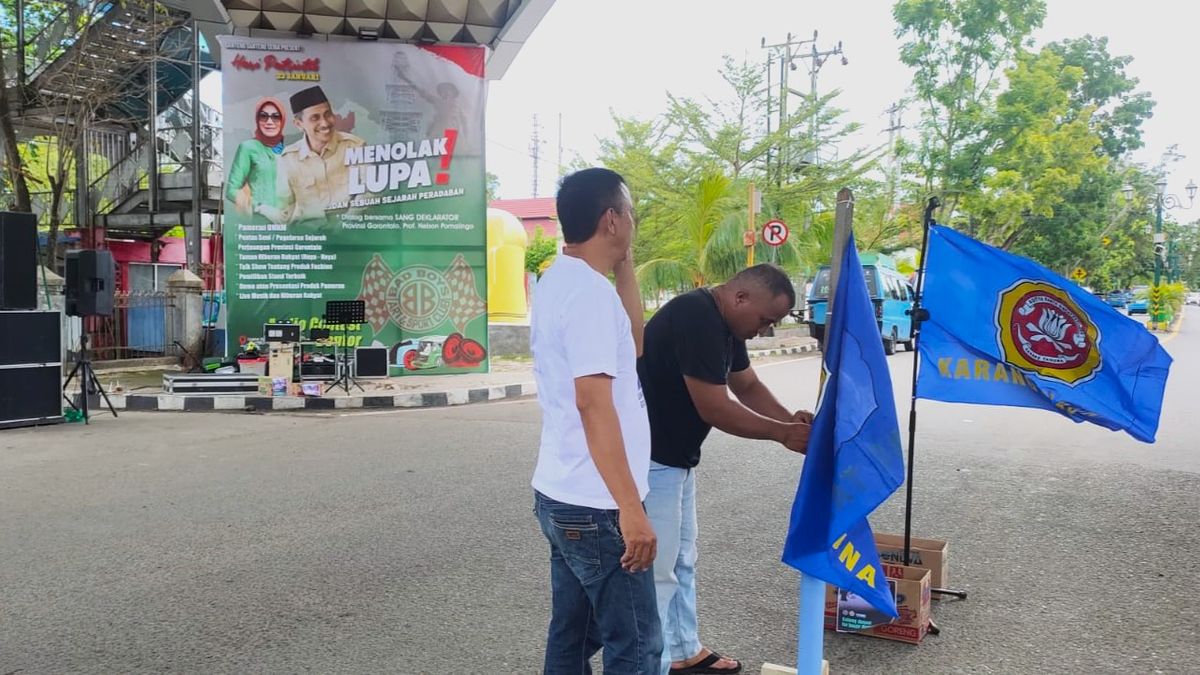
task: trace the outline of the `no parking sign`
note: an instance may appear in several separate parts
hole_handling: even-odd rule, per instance
[[[783,245],[786,241],[790,233],[789,229],[783,221],[779,220],[770,220],[763,225],[762,236],[763,241],[770,246],[775,247]]]

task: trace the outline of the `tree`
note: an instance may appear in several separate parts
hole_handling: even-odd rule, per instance
[[[1051,219],[1068,194],[1082,184],[1083,176],[1104,170],[1108,159],[1096,152],[1101,140],[1089,127],[1091,108],[1076,110],[1071,107],[1070,93],[1082,78],[1082,68],[1063,65],[1061,57],[1046,48],[1037,54],[1018,53],[1016,65],[1005,72],[1008,87],[996,100],[991,121],[985,129],[987,156],[981,163],[981,190],[963,195],[963,206],[968,215],[968,230],[972,235],[1008,250],[1038,230],[1030,225],[1032,218]]]
[[[525,267],[526,271],[540,276],[545,266],[555,258],[558,252],[558,242],[556,238],[549,237],[548,238],[540,228],[536,232],[534,238],[528,242],[525,253]]]
[[[49,242],[43,263],[54,270],[58,265],[60,250],[58,235],[72,192],[76,202],[88,199],[89,185],[77,185],[79,162],[87,162],[91,177],[107,169],[107,162],[93,155],[88,146],[92,131],[106,129],[127,133],[132,128],[140,131],[146,120],[125,110],[124,101],[148,99],[150,58],[165,34],[181,25],[184,17],[148,0],[120,0],[116,2],[51,2],[44,0],[26,0],[26,33],[35,33],[23,47],[29,72],[37,71],[37,84],[12,90],[20,97],[0,96],[0,133],[5,141],[6,181],[17,197],[18,206],[40,209],[39,218],[47,226]],[[156,18],[145,33],[132,40],[119,36],[126,14]],[[26,143],[16,143],[17,125],[26,119],[35,119],[39,134]],[[14,23],[6,18],[0,24],[1,42],[17,50]],[[28,188],[31,182],[45,188],[37,198]],[[115,18],[112,25],[106,23],[111,12]],[[8,10],[12,0],[0,0]]]
[[[1027,42],[1032,31],[1041,26],[1046,12],[1044,0],[898,0],[893,7],[897,37],[903,40],[900,55],[902,62],[915,70],[912,89],[923,106],[917,155],[927,192],[941,195],[948,214],[955,215],[960,197],[976,191],[982,182],[983,164],[988,151],[987,129],[991,105],[1002,69],[1011,62],[1018,50]]]
[[[485,173],[486,198],[489,203],[499,198],[500,183],[497,175],[489,171]]]
[[[1091,109],[1091,127],[1101,136],[1103,153],[1115,160],[1142,147],[1141,124],[1152,115],[1155,104],[1149,93],[1136,91],[1138,80],[1126,74],[1125,69],[1133,60],[1130,56],[1112,56],[1108,51],[1108,38],[1088,35],[1081,38],[1063,40],[1051,43],[1046,47],[1061,58],[1064,66],[1080,68],[1082,75],[1071,94],[1073,110]]]

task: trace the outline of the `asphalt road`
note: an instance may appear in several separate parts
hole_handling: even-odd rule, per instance
[[[548,555],[532,514],[529,484],[540,426],[535,401],[521,401],[459,408],[341,415],[123,414],[119,420],[99,416],[93,425],[0,432],[0,675],[79,672],[380,673],[537,673],[548,609]],[[970,591],[969,600],[934,604],[942,633],[916,647],[864,637],[827,634],[826,653],[835,673],[1200,673],[1200,608],[1192,593],[1200,547],[1200,411],[1200,322],[1193,319],[1167,347],[1176,356],[1158,443],[1152,446],[1038,411],[920,403],[915,533],[950,541],[950,585]],[[757,673],[762,662],[795,663],[796,575],[778,561],[801,460],[776,446],[713,434],[700,469],[700,613],[705,642],[748,663],[747,673]],[[758,365],[761,374],[791,406],[813,405],[818,360],[807,358]],[[876,531],[902,532],[902,490],[873,518]],[[904,420],[910,354],[891,357]]]

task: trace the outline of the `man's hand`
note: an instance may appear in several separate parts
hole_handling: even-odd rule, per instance
[[[645,512],[640,505],[636,508],[620,509],[619,514],[619,526],[626,548],[620,562],[623,569],[632,573],[640,572],[651,567],[656,556],[656,536]]]
[[[631,246],[626,252],[625,256],[620,260],[618,261],[614,267],[614,274],[623,271],[632,271],[634,268],[633,250]]]
[[[811,425],[806,423],[781,423],[779,432],[777,432],[775,440],[783,445],[790,450],[802,454],[806,453],[808,440],[811,430]]]
[[[800,410],[792,414],[791,421],[795,423],[801,423],[811,425],[814,419],[814,415],[811,411]]]

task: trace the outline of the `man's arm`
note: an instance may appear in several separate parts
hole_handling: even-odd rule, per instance
[[[632,335],[637,356],[641,357],[643,353],[644,321],[644,312],[640,289],[636,278],[633,260],[632,250],[630,250],[625,259],[618,263],[614,269],[617,293],[628,316],[630,322]]]
[[[775,441],[796,452],[805,452],[810,429],[810,424],[786,422],[759,413],[729,397],[727,385],[715,384],[685,375],[684,379],[690,396],[701,418],[707,423],[725,432],[739,437]],[[784,419],[791,419],[790,413]]]
[[[793,414],[786,409],[758,377],[751,366],[743,370],[731,372],[728,377],[728,388],[740,402],[755,412],[766,417],[783,422],[793,421]]]
[[[637,487],[628,463],[618,416],[613,402],[612,378],[603,374],[597,374],[575,378],[576,406],[579,411],[589,452],[598,471],[619,509],[619,524],[626,548],[621,560],[622,567],[633,573],[647,569],[652,565],[656,552],[656,537],[645,513]]]

